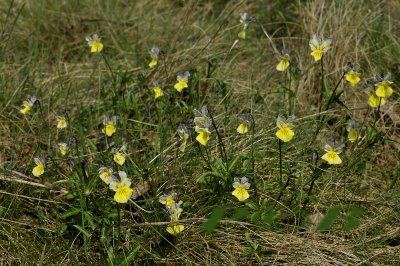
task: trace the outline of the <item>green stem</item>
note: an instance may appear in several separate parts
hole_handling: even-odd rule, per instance
[[[224,144],[224,143],[220,134],[217,126],[211,113],[210,111],[209,113],[210,117],[212,122],[212,124],[215,129],[219,142],[219,148],[221,155],[223,158],[226,165],[226,169],[228,170],[228,160],[226,150]]]
[[[279,170],[280,178],[279,182],[280,186],[280,189],[282,189],[283,180],[282,163],[282,142],[279,138],[278,140],[279,150]]]
[[[382,97],[379,98],[379,103],[375,116],[375,118],[373,126],[375,127],[377,121],[379,116],[380,110],[381,105]]]

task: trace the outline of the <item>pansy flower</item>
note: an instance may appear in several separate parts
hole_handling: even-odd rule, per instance
[[[167,209],[171,220],[170,221],[171,223],[167,226],[166,231],[171,234],[174,235],[181,233],[185,228],[184,225],[180,224],[176,224],[179,220],[181,213],[182,215],[183,209],[179,206],[181,206],[183,202],[181,201],[177,202],[174,202],[171,207],[172,208]]]
[[[116,177],[112,175],[109,179],[109,188],[114,191],[115,191],[114,200],[119,203],[127,203],[128,201],[131,197],[133,192],[133,188],[130,188],[131,184],[131,181],[128,177],[127,179],[127,175],[124,171],[120,171],[118,172],[119,178]]]
[[[286,118],[284,116],[280,115],[277,117],[277,121],[276,124],[278,128],[278,130],[275,135],[281,140],[284,142],[288,142],[292,139],[295,134],[293,130],[293,123],[292,123],[295,118],[295,116],[293,115]]]
[[[351,87],[355,87],[359,82],[361,79],[361,73],[357,71],[359,67],[350,63],[346,66],[345,72],[346,70],[345,79],[345,80],[349,82],[351,86]]]
[[[281,52],[277,51],[274,52],[275,55],[279,61],[278,65],[276,66],[276,70],[279,71],[284,71],[289,67],[290,63],[290,57],[287,50],[283,48]]]
[[[41,176],[44,172],[46,164],[46,158],[42,156],[39,156],[34,158],[34,163],[35,161],[36,166],[33,168],[32,173],[35,177],[37,177]]]
[[[113,157],[113,161],[117,164],[121,166],[125,163],[126,157],[126,145],[124,145],[119,149],[114,148],[112,149]]]
[[[153,93],[154,91],[154,98],[156,99],[163,96],[164,94],[163,90],[161,88],[159,83],[158,82],[154,82]]]
[[[246,37],[246,31],[248,27],[251,23],[255,21],[254,17],[248,17],[248,14],[246,13],[240,13],[240,22],[242,26],[242,30],[238,33],[238,37],[241,39],[245,39]]]
[[[236,197],[239,201],[244,201],[249,198],[250,194],[249,196],[248,189],[250,188],[250,184],[248,181],[247,177],[246,177],[239,178],[234,178],[234,181],[233,186],[235,189],[232,193],[232,195]]]
[[[360,137],[360,125],[354,121],[352,120],[348,120],[347,126],[346,129],[348,132],[348,139],[350,142],[354,142],[358,140]]]
[[[240,120],[241,118],[241,123],[239,125],[236,130],[239,134],[245,134],[249,131],[249,127],[251,119],[251,115],[249,114],[242,114],[244,115],[239,115]]]
[[[180,140],[180,144],[181,142],[179,149],[182,152],[184,152],[186,148],[187,142],[189,138],[189,132],[185,124],[180,123],[178,127],[178,132],[177,130]]]
[[[150,54],[151,60],[148,66],[151,68],[154,68],[158,63],[158,58],[160,53],[160,49],[156,47],[153,47],[151,50]]]
[[[24,115],[28,113],[32,108],[37,101],[37,97],[35,96],[28,96],[26,100],[22,103],[23,107],[24,108],[20,109],[20,113],[24,114]]]
[[[167,209],[171,209],[173,205],[176,201],[175,200],[177,194],[174,192],[169,192],[171,193],[164,194],[158,198],[160,203],[165,205]]]
[[[195,126],[195,130],[198,134],[196,138],[196,139],[200,144],[205,146],[209,140],[211,132],[210,131],[211,122],[209,118],[208,117],[208,111],[206,106],[202,106],[201,112],[195,108],[194,113],[195,117],[194,120]]]
[[[103,121],[104,129],[103,127],[102,132],[106,134],[109,137],[111,137],[116,131],[117,116],[114,115],[112,116],[105,115]]]
[[[328,164],[332,164],[334,165],[341,164],[342,162],[341,158],[339,156],[345,146],[344,144],[339,142],[327,141],[323,148],[324,149],[326,153],[321,157],[322,159],[328,162]]]
[[[187,71],[183,73],[179,73],[177,76],[177,82],[174,86],[174,88],[179,92],[183,92],[181,91],[185,88],[188,88],[188,82],[190,75],[191,74]]]
[[[98,173],[100,178],[105,184],[109,185],[110,183],[110,178],[113,174],[113,169],[110,167],[104,167],[104,166],[99,168]]]
[[[56,116],[57,124],[57,129],[65,129],[68,125],[68,114],[69,113],[65,112],[64,113],[58,116]]]
[[[384,76],[375,75],[374,78],[375,83],[374,85],[376,89],[375,92],[378,97],[386,98],[390,97],[393,93],[393,89],[391,85],[394,83],[390,80],[391,78],[391,73],[389,72]]]
[[[309,43],[310,47],[312,51],[311,54],[313,57],[315,61],[317,61],[321,60],[322,56],[330,49],[331,43],[331,38],[325,38],[316,34],[315,33]]]
[[[90,48],[92,53],[100,53],[102,51],[103,47],[103,45],[101,41],[101,37],[100,39],[97,34],[93,34],[95,35],[85,37],[87,38],[86,39],[86,40]]]

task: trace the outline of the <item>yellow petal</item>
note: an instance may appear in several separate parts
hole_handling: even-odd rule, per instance
[[[358,131],[359,130],[353,129],[348,133],[348,139],[350,142],[354,142],[360,138],[360,136]]]
[[[68,147],[64,146],[59,146],[59,150],[61,154],[61,155],[65,156],[66,155],[68,151]]]
[[[246,37],[246,30],[244,29],[238,33],[238,37],[242,39],[245,39]]]
[[[289,66],[289,61],[286,59],[282,59],[276,67],[277,71],[285,71]]]
[[[182,142],[179,148],[180,151],[183,152],[185,151],[187,143],[187,139],[183,139],[185,140],[182,140]]]
[[[352,87],[354,87],[358,82],[359,84],[360,78],[360,73],[354,72],[355,71],[351,71],[345,75],[345,79],[349,82]]]
[[[244,122],[242,123],[238,126],[237,131],[240,134],[244,134],[248,132],[248,126],[247,122]]]
[[[377,96],[376,94],[372,94],[369,98],[368,103],[371,107],[375,108],[379,106],[379,105],[382,106],[385,104],[385,99]]]
[[[67,122],[65,118],[61,118],[58,122],[57,127],[59,129],[63,129],[67,127]]]
[[[342,162],[341,158],[340,158],[336,152],[332,150],[324,154],[321,158],[326,161],[329,163],[327,164],[341,164]]]
[[[249,194],[246,188],[242,187],[237,187],[232,193],[232,195],[236,197],[239,201],[243,201],[249,198],[250,195]]]
[[[119,203],[127,203],[130,198],[133,192],[133,189],[132,189],[127,186],[120,186],[122,187],[118,187],[116,192],[114,196],[114,200]]]
[[[319,49],[315,49],[317,50],[314,50],[311,54],[314,58],[315,61],[319,61],[322,57],[323,53],[323,51]]]
[[[173,199],[169,198],[168,200],[167,198],[166,205],[168,209],[171,209],[173,204],[175,201]]]
[[[284,142],[288,142],[293,138],[294,134],[293,130],[292,130],[288,127],[282,127],[276,132],[276,136],[281,140]]]
[[[35,177],[38,177],[44,173],[44,168],[45,168],[43,163],[38,164],[36,167],[33,168],[32,173]]]
[[[185,227],[183,226],[185,225],[171,225],[167,227],[166,231],[171,234],[174,235],[178,234],[183,231]]]
[[[160,87],[155,87],[153,90],[155,95],[155,99],[157,99],[159,97],[163,96],[164,94]]]
[[[23,114],[27,114],[31,109],[31,106],[27,105],[25,106],[24,107],[24,108],[19,111]]]
[[[116,164],[117,162],[117,164],[122,166],[125,162],[125,158],[122,154],[116,153],[115,155],[114,153],[113,159]]]
[[[110,182],[109,178],[111,175],[111,173],[107,170],[103,172],[99,175],[99,176],[104,183],[109,184]]]
[[[188,85],[186,81],[185,80],[181,80],[177,82],[174,86],[175,89],[179,92],[181,92],[183,89],[188,87]]]
[[[91,52],[93,53],[97,53],[101,52],[103,48],[103,44],[99,41],[94,41],[91,46]]]
[[[376,90],[376,95],[380,97],[390,97],[392,95],[393,91],[393,90],[387,82],[383,82],[379,84],[377,89]]]
[[[109,137],[113,135],[116,131],[116,126],[115,128],[114,124],[110,123],[108,124],[107,124],[103,130],[103,134],[104,133]]]
[[[201,144],[205,146],[208,141],[210,137],[208,136],[210,135],[208,131],[206,130],[201,130],[196,138],[197,141]]]
[[[152,58],[150,64],[149,62],[149,67],[152,68],[154,68],[157,64],[158,63],[157,58]]]

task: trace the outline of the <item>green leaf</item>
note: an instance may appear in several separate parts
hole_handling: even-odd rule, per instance
[[[135,249],[130,252],[119,265],[120,266],[122,266],[129,265],[129,264],[135,257],[138,251],[139,251],[141,247],[139,244]]]
[[[345,231],[349,231],[354,229],[358,227],[359,223],[359,219],[364,213],[364,209],[354,207],[350,209],[350,213],[346,218],[343,228]]]
[[[339,214],[340,212],[340,208],[338,207],[333,207],[329,209],[328,209],[327,213],[321,222],[318,224],[317,231],[329,231],[332,224]]]
[[[205,233],[210,234],[212,233],[217,226],[219,222],[223,217],[223,216],[226,212],[228,208],[226,207],[218,207],[213,210],[212,214],[208,217],[207,221],[203,224],[202,228]]]
[[[73,208],[70,209],[65,212],[61,215],[58,217],[61,219],[65,219],[71,216],[73,216],[77,214],[81,213],[81,209],[73,207]]]
[[[74,227],[80,231],[85,237],[90,238],[91,234],[91,233],[82,227],[78,225],[73,225],[73,227]]]

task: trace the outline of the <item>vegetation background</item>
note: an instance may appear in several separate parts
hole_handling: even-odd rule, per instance
[[[315,119],[318,114],[318,90],[321,79],[319,65],[313,62],[307,42],[315,32],[332,37],[332,47],[324,61],[327,95],[338,81],[347,62],[359,63],[364,79],[374,73],[391,71],[396,89],[400,83],[400,2],[396,0],[278,1],[149,1],[98,1],[2,0],[0,7],[0,259],[1,265],[44,265],[48,264],[77,265],[127,264],[138,265],[272,265],[400,265],[400,213],[399,90],[380,110],[374,132],[383,132],[384,139],[367,150],[352,146],[347,147],[343,166],[326,169],[317,181],[305,214],[301,207],[307,197],[311,174],[307,163],[311,154],[303,152],[315,129]],[[241,220],[226,216],[212,233],[204,233],[203,223],[217,206],[244,207],[230,193],[232,180],[228,179],[221,191],[217,191],[204,173],[208,171],[193,141],[183,155],[177,151],[177,124],[192,117],[193,107],[198,109],[206,104],[218,123],[230,159],[237,161],[236,173],[249,175],[253,189],[247,206],[252,215]],[[102,152],[99,126],[105,113],[118,114],[121,131],[115,145],[128,143],[129,161],[126,170],[134,178],[133,182],[144,194],[134,200],[145,209],[155,211],[149,214],[129,205],[124,207],[118,220],[111,193],[97,178],[97,167],[107,160],[107,152]],[[297,90],[293,111],[297,118],[295,141],[284,147],[284,177],[294,179],[278,203],[279,152],[274,130],[277,114],[288,114],[287,78],[275,70],[277,60],[272,53],[271,43],[257,23],[250,25],[246,37],[232,48],[240,29],[239,12],[254,16],[266,30],[277,48],[287,48],[293,62],[303,73],[290,84]],[[343,91],[341,100],[347,108],[337,104],[313,148],[320,153],[324,140],[331,137],[345,139],[345,124],[348,118],[372,124],[375,113],[367,113],[366,97],[362,84],[354,89],[342,82],[339,89]],[[184,202],[185,231],[175,237],[167,236],[165,229],[167,218],[157,200],[164,189],[174,189]],[[74,134],[80,146],[73,157],[77,167],[71,170],[67,161],[57,155],[57,143],[67,138],[65,134]],[[187,70],[192,72],[190,88],[197,88],[198,96],[180,95],[172,91],[176,73]],[[235,130],[239,122],[237,113],[252,113],[256,123],[254,137],[238,137]],[[33,155],[44,154],[57,158],[40,180],[32,177]],[[112,75],[102,57],[90,54],[85,37],[95,33],[102,37],[104,54],[112,70]],[[20,105],[27,95],[36,95],[40,101],[40,109],[25,117],[19,113]],[[165,51],[165,62],[155,71],[148,68],[149,52],[154,45]],[[56,131],[55,116],[68,109],[71,119],[71,131],[67,133]],[[160,80],[170,97],[156,102],[151,91],[152,81]],[[336,219],[327,230],[316,230],[318,223],[336,210]],[[216,136],[210,146],[214,171],[220,161]],[[351,230],[344,230],[348,215],[354,210]],[[249,173],[249,157],[255,160],[255,171]],[[255,225],[257,220],[268,220],[267,226]],[[86,169],[82,172],[79,167],[83,164]]]

